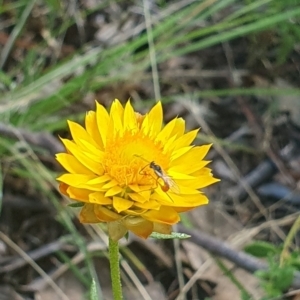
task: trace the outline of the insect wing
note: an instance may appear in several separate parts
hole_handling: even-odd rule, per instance
[[[174,180],[169,176],[163,172],[162,176],[161,177],[165,183],[173,193],[178,194],[180,193],[180,190],[178,186]]]

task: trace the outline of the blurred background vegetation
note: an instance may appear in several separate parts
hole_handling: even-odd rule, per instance
[[[166,122],[177,115],[185,117],[188,129],[202,127],[196,143],[214,142],[214,149],[210,155],[215,176],[221,178],[222,182],[207,190],[211,200],[210,205],[183,216],[183,223],[196,232],[202,231],[219,238],[240,253],[244,250],[253,255],[262,257],[269,270],[258,267],[260,273],[241,265],[237,268],[227,260],[221,260],[213,255],[224,256],[215,249],[207,251],[207,245],[193,240],[180,243],[145,241],[132,237],[122,243],[122,276],[127,299],[283,299],[284,295],[290,299],[298,299],[297,271],[300,265],[297,241],[299,242],[297,217],[300,203],[298,184],[300,176],[300,75],[300,0],[186,0],[176,1],[20,0],[16,1],[0,0],[0,234],[0,299],[90,299],[91,280],[95,278],[98,299],[111,299],[105,229],[98,226],[82,226],[77,219],[77,209],[67,207],[68,201],[58,193],[55,179],[62,171],[54,160],[54,155],[63,149],[57,136],[69,137],[66,120],[70,119],[82,123],[86,112],[95,108],[95,100],[108,107],[115,97],[124,103],[130,98],[136,110],[144,113],[159,99],[163,102]]]

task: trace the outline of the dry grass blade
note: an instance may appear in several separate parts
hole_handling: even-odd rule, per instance
[[[34,270],[42,276],[47,283],[51,286],[59,297],[63,300],[69,300],[69,299],[60,288],[45,271],[34,262],[23,250],[8,237],[4,233],[0,231],[0,239],[4,242],[10,247],[17,253],[25,260],[26,260],[29,265],[31,265]]]
[[[266,208],[264,207],[252,188],[242,179],[243,177],[239,170],[231,158],[218,142],[215,138],[215,136],[205,121],[198,112],[198,106],[192,101],[181,101],[181,104],[188,109],[198,123],[205,132],[210,135],[215,148],[221,156],[231,169],[237,181],[239,181],[245,190],[246,190],[253,202],[260,211],[260,213],[268,219]]]
[[[160,87],[158,70],[157,65],[156,55],[155,46],[153,38],[152,26],[150,10],[150,0],[143,0],[144,12],[148,40],[149,50],[149,54],[151,62],[152,74],[154,90],[154,93],[156,101],[159,101],[161,98]]]

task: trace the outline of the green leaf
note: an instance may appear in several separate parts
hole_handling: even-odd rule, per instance
[[[185,234],[183,233],[179,233],[173,232],[170,234],[163,234],[155,232],[153,232],[150,236],[151,238],[160,239],[185,239],[190,238],[190,235]]]
[[[74,208],[78,208],[79,206],[79,208],[84,206],[84,203],[82,202],[74,202],[67,205],[68,206]]]
[[[255,276],[263,280],[265,280],[269,279],[270,275],[269,276],[269,271],[267,270],[259,270],[255,272]]]
[[[290,263],[290,265],[294,267],[299,271],[300,269],[300,261],[298,260],[291,260]]]
[[[5,73],[2,71],[0,71],[0,81],[1,83],[7,85],[5,86],[10,86],[12,82],[12,81],[9,75]]]
[[[276,286],[278,290],[282,291],[283,292],[287,290],[290,286],[293,280],[294,270],[294,269],[295,268],[286,266],[281,269],[277,271],[274,277],[274,286]]]
[[[293,268],[299,271],[300,269],[300,252],[296,250],[296,251],[291,252],[289,256],[285,261],[285,265],[295,267]]]
[[[55,10],[59,10],[60,8],[60,1],[56,0],[48,0],[46,1],[49,6],[53,9]]]
[[[261,241],[256,241],[251,244],[246,246],[244,249],[244,251],[254,256],[259,257],[269,257],[267,256],[271,254],[275,254],[278,252],[277,248],[273,245],[267,242]]]

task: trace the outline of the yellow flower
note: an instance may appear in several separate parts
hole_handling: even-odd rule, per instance
[[[85,120],[85,128],[74,122],[68,121],[73,140],[61,139],[68,153],[59,153],[56,157],[58,161],[68,172],[57,179],[60,183],[60,191],[69,197],[84,204],[80,213],[80,222],[85,223],[92,223],[107,222],[109,234],[112,239],[117,240],[126,234],[128,230],[143,238],[147,238],[153,231],[166,234],[171,232],[171,226],[180,220],[179,213],[183,212],[208,203],[207,197],[199,190],[218,181],[206,166],[210,162],[203,160],[211,145],[197,146],[190,145],[197,135],[198,129],[185,133],[185,121],[181,118],[175,118],[163,127],[163,115],[162,106],[159,101],[146,115],[137,114],[128,100],[124,108],[117,99],[112,103],[109,114],[103,106],[96,102],[96,111],[88,111]]]

